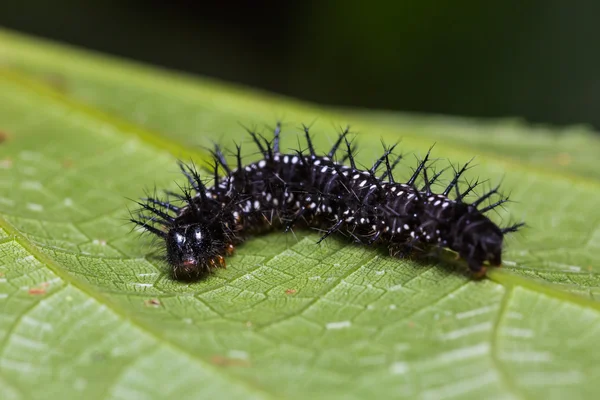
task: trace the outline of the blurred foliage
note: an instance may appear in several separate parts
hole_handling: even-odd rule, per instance
[[[584,1],[573,4],[557,0],[504,1],[500,2],[409,0],[393,2],[329,1],[284,2],[271,0],[220,2],[197,2],[190,0],[135,0],[99,2],[24,0],[16,2],[7,1],[0,4],[0,24],[44,36],[152,63],[250,85],[322,103],[423,112],[478,116],[518,116],[534,121],[553,123],[588,123],[600,127],[600,115],[596,109],[600,99],[600,55],[593,40],[600,35],[600,25],[596,23],[600,2]]]

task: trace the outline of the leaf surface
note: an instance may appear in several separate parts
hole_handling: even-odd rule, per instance
[[[600,308],[600,239],[598,199],[598,139],[584,130],[569,135],[538,127],[532,137],[514,134],[509,123],[492,127],[472,121],[459,121],[465,132],[449,119],[396,116],[327,109],[261,93],[140,66],[3,32],[0,36],[0,262],[0,331],[0,398],[70,397],[75,398],[192,398],[216,396],[227,398],[405,398],[593,398],[598,397]],[[174,162],[179,157],[204,162],[208,157],[201,147],[215,140],[230,148],[233,140],[243,142],[248,161],[256,158],[239,124],[265,126],[279,119],[294,122],[285,126],[284,147],[297,148],[298,124],[315,120],[315,145],[326,150],[340,126],[352,121],[360,148],[360,162],[368,166],[381,150],[380,137],[389,143],[402,139],[403,152],[422,154],[437,140],[434,154],[461,163],[480,154],[474,175],[502,182],[515,201],[493,218],[501,221],[525,219],[531,227],[508,240],[505,268],[491,272],[489,280],[471,281],[461,265],[394,259],[375,249],[355,246],[337,238],[315,246],[318,235],[309,231],[270,234],[245,242],[224,269],[202,282],[182,285],[168,278],[165,265],[154,254],[160,245],[130,230],[127,207],[149,187],[176,189],[181,180]],[[579,149],[586,162],[541,161]],[[413,163],[409,158],[398,174],[406,176]],[[480,139],[494,131],[494,140]]]

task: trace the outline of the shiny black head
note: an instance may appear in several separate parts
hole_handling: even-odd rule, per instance
[[[165,237],[167,253],[167,259],[172,267],[173,275],[176,279],[196,279],[203,276],[216,266],[220,264],[222,259],[219,255],[219,245],[220,241],[215,240],[213,233],[205,226],[201,224],[190,224],[188,225],[176,226],[170,229]]]
[[[485,262],[493,266],[500,266],[502,261],[501,257],[503,244],[503,232],[499,227],[473,207],[465,204],[463,211],[453,226],[452,230],[450,248],[458,252],[461,257],[466,260],[471,271],[476,272],[481,272]]]

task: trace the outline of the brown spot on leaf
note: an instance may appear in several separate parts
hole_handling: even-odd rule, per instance
[[[250,367],[251,363],[247,360],[237,358],[233,358],[217,355],[216,355],[211,358],[211,362],[215,365],[226,367]]]
[[[0,130],[0,143],[1,143],[9,139],[9,134],[4,131]]]
[[[62,164],[63,168],[68,169],[72,168],[74,164],[73,160],[69,158],[66,158],[62,160]]]
[[[33,287],[28,290],[28,294],[33,295],[43,295],[47,293],[45,287]]]
[[[286,291],[285,289],[285,294],[290,295],[296,294],[297,292],[297,290],[295,289],[287,289]]]
[[[64,75],[56,74],[46,74],[43,78],[43,79],[47,85],[51,86],[54,90],[61,92],[66,92],[68,88],[67,84],[67,80],[65,79]]]
[[[162,304],[161,303],[158,299],[149,299],[144,301],[144,305],[148,307],[158,307]]]
[[[569,153],[558,153],[555,159],[556,163],[560,165],[561,166],[567,166],[570,164],[571,164],[572,159]]]
[[[5,169],[11,168],[13,164],[13,163],[12,159],[8,158],[6,158],[1,160],[0,161],[0,168]]]

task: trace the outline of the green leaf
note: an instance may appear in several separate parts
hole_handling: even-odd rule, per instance
[[[596,351],[600,331],[600,259],[598,138],[582,128],[561,133],[543,127],[531,128],[511,122],[481,123],[470,121],[325,109],[262,93],[141,66],[2,32],[0,36],[0,279],[0,399],[41,398],[193,398],[216,396],[227,398],[425,398],[596,398],[599,394],[600,353]],[[174,162],[177,157],[207,160],[200,146],[216,140],[226,145],[246,139],[239,124],[273,124],[278,117],[290,122],[285,128],[284,147],[295,148],[299,123],[315,121],[316,146],[324,150],[335,135],[336,127],[351,121],[357,132],[361,163],[368,164],[380,151],[379,137],[390,143],[401,138],[403,151],[421,154],[436,140],[435,154],[461,163],[478,154],[477,175],[502,183],[516,201],[495,217],[499,221],[525,219],[531,227],[509,239],[504,268],[492,272],[487,280],[471,281],[461,265],[395,259],[376,249],[354,246],[337,237],[318,247],[312,232],[276,233],[248,240],[228,262],[228,268],[199,283],[183,284],[169,279],[165,265],[153,255],[161,245],[132,231],[126,221],[130,199],[142,196],[144,188],[174,188],[181,180]],[[253,150],[246,144],[245,152],[251,160]]]

